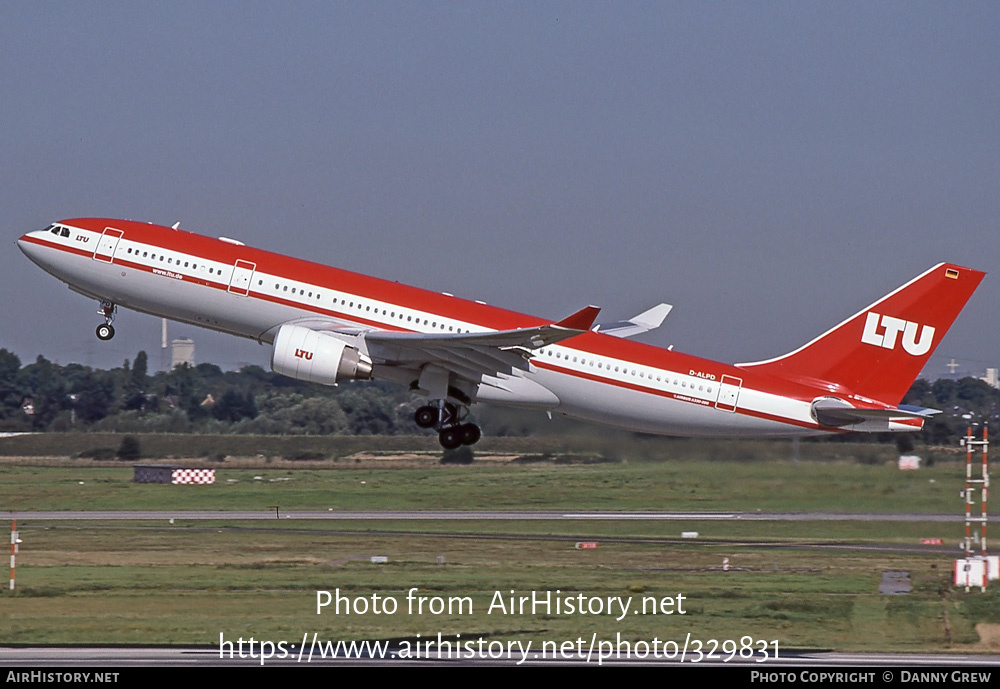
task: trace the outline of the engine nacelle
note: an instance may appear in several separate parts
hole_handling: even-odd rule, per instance
[[[288,324],[280,327],[274,341],[271,359],[271,369],[276,373],[300,380],[328,385],[334,385],[343,380],[366,380],[372,377],[372,362],[368,357],[338,338],[301,326]]]

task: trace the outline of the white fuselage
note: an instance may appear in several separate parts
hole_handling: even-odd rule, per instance
[[[322,324],[346,331],[387,330],[418,333],[475,333],[530,326],[545,321],[477,303],[396,284],[176,230],[123,222],[120,229],[59,224],[57,232],[42,230],[25,235],[18,244],[33,261],[78,292],[135,310],[269,343],[283,323]],[[468,392],[474,401],[539,409],[622,428],[668,435],[788,436],[817,434],[837,430],[818,425],[809,406],[822,391],[785,383],[770,391],[768,378],[731,366],[597,333],[587,333],[534,350],[527,369],[497,375],[499,386],[483,382]],[[393,363],[388,353],[374,346],[364,353],[373,359],[374,377],[409,385],[419,372]],[[859,424],[850,430],[870,430]]]

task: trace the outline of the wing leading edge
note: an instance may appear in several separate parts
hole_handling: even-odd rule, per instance
[[[490,377],[513,374],[516,369],[527,370],[533,350],[573,337],[589,330],[599,312],[599,307],[589,306],[559,321],[540,326],[502,331],[446,334],[426,333],[406,333],[376,330],[366,332],[363,336],[371,356],[385,365],[395,365],[411,368],[418,368],[430,364],[439,366],[470,382],[476,383],[487,382]]]

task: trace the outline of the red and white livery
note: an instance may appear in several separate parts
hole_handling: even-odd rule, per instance
[[[281,374],[330,386],[344,380],[384,379],[408,386],[430,400],[414,414],[417,425],[438,430],[441,444],[448,448],[479,441],[479,427],[464,420],[471,405],[481,402],[535,409],[637,431],[678,436],[790,436],[852,431],[917,431],[933,410],[899,406],[904,395],[985,274],[949,263],[935,266],[795,351],[767,361],[729,365],[625,339],[659,326],[671,308],[664,303],[625,322],[595,326],[598,309],[591,306],[557,322],[248,247],[230,238],[210,238],[178,229],[131,221],[90,218],[61,221],[19,238],[18,245],[31,260],[81,294],[99,300],[104,321],[97,329],[98,338],[111,339],[118,306],[257,340],[271,346],[271,368]]]

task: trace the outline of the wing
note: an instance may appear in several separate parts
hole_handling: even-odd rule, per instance
[[[369,331],[363,335],[370,355],[376,362],[416,369],[431,364],[447,370],[468,382],[478,384],[499,374],[512,375],[516,369],[526,370],[534,350],[580,334],[589,330],[599,311],[597,307],[589,306],[560,321],[530,328],[480,333],[443,334],[405,333],[386,331]]]
[[[291,321],[279,327],[295,326],[324,336],[341,340],[370,359],[383,378],[406,384],[419,379],[421,388],[443,398],[458,384],[467,397],[480,383],[511,392],[508,383],[518,370],[527,371],[534,350],[589,331],[600,309],[590,305],[562,320],[538,326],[509,330],[472,333],[416,333],[369,329],[326,319],[308,318]]]

